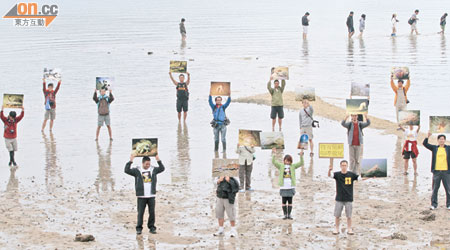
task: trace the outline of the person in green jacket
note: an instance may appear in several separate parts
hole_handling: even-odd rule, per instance
[[[272,158],[272,162],[275,167],[279,170],[279,177],[278,184],[280,187],[280,194],[282,198],[282,208],[284,215],[284,220],[288,219],[292,220],[291,214],[292,210],[292,199],[295,194],[296,179],[295,174],[295,170],[300,167],[304,165],[303,155],[300,156],[300,162],[295,163],[293,164],[292,156],[286,154],[282,163],[276,160],[275,155],[273,154]],[[275,153],[277,149],[273,148],[271,152]]]
[[[273,79],[272,75],[267,85],[267,88],[272,97],[271,104],[271,116],[270,116],[272,120],[272,131],[276,131],[275,130],[276,119],[278,115],[279,131],[281,131],[282,123],[282,119],[284,118],[283,103],[283,99],[282,95],[284,91],[286,83],[283,79],[280,88],[279,80],[275,80],[274,83],[274,88],[271,87],[271,82]]]

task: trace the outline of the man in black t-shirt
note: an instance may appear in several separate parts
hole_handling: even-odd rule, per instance
[[[184,74],[180,74],[179,77],[179,82],[175,81],[173,77],[171,72],[169,72],[170,77],[177,90],[177,98],[176,107],[178,114],[178,119],[180,122],[181,118],[181,111],[185,112],[184,113],[184,121],[186,121],[188,108],[188,101],[189,97],[188,86],[190,82],[190,73],[187,72],[188,79],[185,83],[184,78],[185,80]]]
[[[347,232],[349,235],[353,235],[352,224],[351,216],[352,216],[353,189],[353,182],[358,180],[358,175],[354,173],[347,170],[348,166],[348,163],[345,159],[340,162],[341,171],[338,172],[334,172],[333,177],[336,182],[336,202],[334,212],[336,227],[332,234],[338,235],[339,233],[340,218],[342,213],[343,208],[345,207],[348,228]],[[333,162],[331,159],[329,168],[328,175],[331,178],[331,172],[333,169]]]

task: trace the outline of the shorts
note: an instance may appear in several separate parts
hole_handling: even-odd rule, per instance
[[[440,26],[442,31],[445,31],[445,25],[442,25]]]
[[[311,127],[303,127],[301,128],[300,129],[300,133],[302,136],[305,132],[308,136],[309,140],[312,140],[313,138],[313,128]]]
[[[349,34],[350,33],[354,32],[354,28],[353,27],[349,27],[348,30]]]
[[[54,109],[49,109],[51,110],[47,110],[46,109],[44,118],[45,120],[49,120],[49,119],[53,121],[54,119],[55,121],[56,115],[56,110]]]
[[[270,114],[271,119],[276,119],[277,115],[279,119],[283,119],[284,117],[284,115],[283,106],[272,106],[271,109],[271,116]]]
[[[414,159],[417,158],[417,157],[414,152],[410,151],[403,151],[403,159],[412,159],[410,158]]]
[[[9,152],[13,151],[17,151],[18,149],[17,141],[14,137],[14,139],[11,139],[5,138],[5,143],[6,147]]]
[[[110,126],[110,116],[109,114],[107,115],[98,115],[98,126],[100,127],[104,125],[102,124],[108,125],[106,126]]]
[[[176,109],[179,114],[182,111],[187,112],[188,110],[188,101],[187,99],[183,100],[177,99],[176,105]]]
[[[184,37],[186,37],[186,33],[185,32],[181,32],[181,36]]]
[[[283,197],[293,197],[295,194],[295,189],[293,188],[289,189],[280,189],[280,196]]]
[[[340,218],[342,213],[343,208],[345,207],[345,211],[346,215],[347,218],[351,218],[352,214],[352,202],[348,202],[336,201],[335,207],[334,214],[335,217]]]
[[[308,27],[310,26],[303,26],[303,33],[306,34],[308,33]]]
[[[362,33],[364,30],[364,28],[360,28],[359,31]]]
[[[416,24],[415,21],[412,25],[411,23],[411,30],[413,31],[417,30]]]
[[[230,204],[228,200],[229,199],[217,198],[216,207],[216,218],[219,219],[224,219],[225,211],[230,221],[235,221],[235,209],[234,204]]]

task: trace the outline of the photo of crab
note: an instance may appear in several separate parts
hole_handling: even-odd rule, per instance
[[[430,116],[430,132],[433,133],[450,133],[450,116]]]
[[[261,149],[270,149],[274,148],[279,149],[283,149],[285,148],[284,143],[284,136],[282,132],[261,132],[260,135]]]
[[[158,139],[156,138],[141,138],[139,139],[132,139],[132,152],[136,157],[140,157],[149,156],[149,157],[156,156],[158,153]]]
[[[289,80],[289,72],[288,67],[278,66],[280,67],[272,67],[271,70],[271,75],[273,78],[273,80]]]
[[[212,161],[212,166],[213,164],[212,171],[212,176],[215,177],[226,176],[235,177],[239,175],[239,160],[237,159],[224,159],[214,158]]]
[[[407,67],[392,67],[391,70],[391,75],[393,75],[393,78],[396,79],[409,79],[409,68]]]
[[[187,71],[187,61],[170,61],[170,72],[175,73],[186,73]]]
[[[211,82],[210,95],[213,96],[230,96],[231,92],[230,87],[230,82]]]
[[[420,124],[420,110],[402,110],[400,111],[399,112],[399,121],[400,125],[406,126],[407,125],[419,126]]]
[[[387,177],[387,159],[363,159],[361,163],[361,177],[365,178],[376,177]]]
[[[96,77],[96,88],[97,90],[101,90],[102,88],[108,90],[112,90],[112,88],[114,81],[114,77]]]
[[[52,69],[46,68],[44,68],[43,77],[47,83],[52,82],[56,82],[61,80],[61,70],[57,68]]]
[[[6,108],[22,108],[23,106],[24,99],[24,95],[22,94],[4,94],[3,97],[3,107]]]
[[[367,114],[368,112],[368,110],[367,99],[346,99],[346,109],[348,114]]]
[[[309,101],[315,101],[315,88],[310,87],[306,87],[300,86],[302,87],[297,87],[295,90],[295,100],[298,101],[302,101],[305,99]]]
[[[257,147],[261,146],[260,133],[262,131],[252,130],[247,130],[239,129],[239,145],[242,146],[252,146]]]
[[[369,97],[370,95],[370,84],[366,83],[362,83],[352,82],[351,87],[351,96],[358,96]]]

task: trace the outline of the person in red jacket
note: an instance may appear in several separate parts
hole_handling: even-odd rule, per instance
[[[49,83],[47,88],[46,86],[45,77],[43,80],[43,91],[45,99],[45,108],[46,112],[45,113],[44,120],[41,131],[44,131],[45,128],[48,120],[50,119],[50,131],[52,131],[53,125],[53,123],[56,117],[56,95],[59,90],[61,84],[61,80],[59,81],[55,90],[52,88],[54,87],[53,83]]]
[[[14,159],[14,152],[17,151],[17,139],[16,141],[17,133],[17,123],[21,121],[24,116],[24,109],[22,106],[22,111],[20,115],[16,118],[16,113],[17,112],[13,111],[10,112],[8,117],[5,117],[3,111],[3,105],[0,113],[0,117],[4,124],[4,135],[6,147],[9,152],[10,156],[10,159],[9,166],[17,166],[17,165]]]

